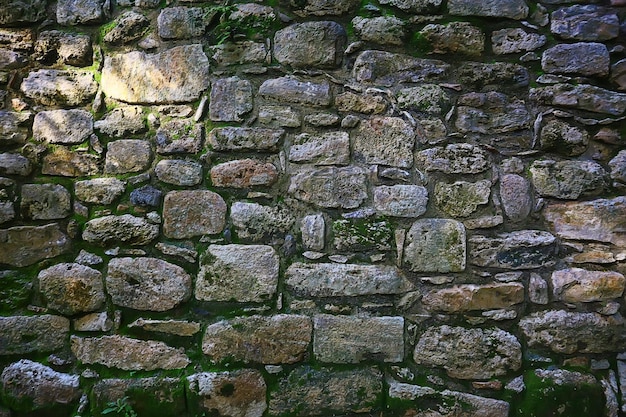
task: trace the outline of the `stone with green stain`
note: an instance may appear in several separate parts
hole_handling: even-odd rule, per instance
[[[386,221],[368,220],[359,219],[357,220],[350,220],[342,219],[334,221],[332,225],[333,239],[333,244],[337,250],[344,251],[383,250],[391,250],[393,235],[393,230],[390,223]]]
[[[25,354],[35,352],[51,352],[62,348],[66,345],[66,340],[69,334],[70,324],[69,320],[65,317],[52,315],[40,315],[36,316],[16,316],[0,317],[0,355],[6,355]]]
[[[440,115],[449,108],[450,102],[450,98],[448,94],[443,88],[436,84],[424,84],[418,87],[414,87],[404,88],[399,91],[397,99],[399,108],[410,110],[415,110],[434,115]]]
[[[453,183],[438,182],[435,186],[435,201],[438,208],[453,217],[467,217],[476,211],[480,205],[484,205],[488,203],[491,192],[491,183],[488,179],[475,182],[457,181]]]
[[[410,271],[417,272],[462,272],[466,265],[466,236],[465,229],[462,223],[447,219],[424,219],[414,222],[407,234],[403,261]]]

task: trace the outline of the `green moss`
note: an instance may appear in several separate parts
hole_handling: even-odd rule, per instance
[[[408,50],[411,53],[415,55],[420,55],[427,54],[433,51],[433,47],[431,42],[420,32],[416,32],[409,38],[408,45],[409,45]]]
[[[32,280],[32,274],[22,271],[3,271],[0,275],[0,313],[7,314],[14,313],[28,304],[33,291]]]

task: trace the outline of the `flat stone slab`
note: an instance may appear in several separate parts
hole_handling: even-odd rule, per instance
[[[293,24],[276,32],[274,39],[274,56],[279,63],[297,68],[309,68],[313,67],[332,68],[341,64],[347,38],[345,30],[340,24],[332,21],[310,21],[302,23]]]
[[[209,62],[200,45],[195,44],[175,47],[158,54],[147,54],[137,51],[105,57],[104,66],[102,72],[101,88],[107,97],[134,104],[163,104],[191,102],[199,98],[203,91],[209,87]]]
[[[569,84],[557,84],[552,86],[534,88],[530,89],[529,97],[534,100],[542,104],[558,106],[583,110],[616,116],[622,115],[626,110],[626,93],[618,93],[598,87],[586,84],[571,85]]]
[[[524,0],[490,0],[486,1],[480,0],[450,0],[448,3],[449,14],[461,16],[477,16],[490,17],[507,18],[519,20],[526,18],[529,12],[529,8]]]
[[[494,283],[484,285],[464,284],[445,289],[433,290],[424,295],[422,299],[422,303],[426,309],[451,313],[456,313],[477,310],[489,310],[505,308],[524,302],[524,286],[519,283]]]
[[[609,72],[610,58],[608,48],[602,43],[580,42],[571,44],[559,44],[545,50],[543,53],[541,62],[543,70],[548,73],[563,74],[577,74],[587,76],[607,76]]]
[[[28,97],[43,105],[50,106],[77,106],[85,103],[93,99],[96,94],[98,89],[98,85],[95,80],[93,73],[88,72],[46,69],[42,69],[30,73],[23,81],[19,89]]]
[[[379,214],[383,215],[397,217],[418,217],[424,214],[426,211],[429,198],[428,191],[425,187],[416,185],[395,185],[391,186],[379,186],[374,188],[374,207]]]
[[[71,246],[70,240],[61,229],[59,224],[53,223],[42,226],[20,226],[7,229],[0,229],[0,263],[4,263],[13,266],[21,267],[31,265],[41,260],[46,259],[53,258],[69,251]]]
[[[305,168],[294,173],[291,177],[288,192],[300,200],[314,204],[320,207],[331,208],[335,207],[350,208],[357,208],[367,197],[366,183],[367,179],[366,172],[361,168],[356,166],[340,167],[328,167],[309,169]]]
[[[468,240],[469,248],[469,258],[471,263],[478,266],[511,269],[515,270],[540,268],[552,261],[555,253],[556,238],[548,232],[535,230],[524,230],[507,233],[503,233],[494,238],[478,235],[473,236]]]
[[[127,244],[135,246],[139,246],[147,244],[156,238],[159,233],[159,226],[154,224],[149,223],[146,219],[128,214],[118,216],[112,215],[96,218],[89,221],[85,224],[82,236],[83,240],[101,246],[110,246],[120,244]]]
[[[51,352],[60,349],[64,347],[70,330],[70,321],[65,317],[53,315],[41,315],[37,316],[16,316],[0,317],[0,354],[7,355],[25,354],[35,352]]]
[[[614,9],[588,4],[590,5],[575,5],[568,7],[563,7],[556,10],[551,14],[551,19],[550,29],[552,33],[564,39],[571,39],[587,41],[604,41],[616,38],[619,34],[619,18]]]
[[[356,161],[368,164],[378,164],[406,168],[410,168],[413,164],[413,149],[415,145],[416,135],[412,126],[401,118],[395,117],[380,117],[376,116],[362,121],[357,128],[352,143],[352,149],[353,157]]]
[[[353,75],[357,81],[388,86],[402,82],[434,82],[445,78],[451,66],[443,61],[430,59],[423,59],[401,54],[394,54],[389,52],[372,50],[367,50],[358,55],[354,64],[353,71]]]
[[[565,160],[561,161],[547,160],[535,160],[530,167],[531,180],[537,193],[543,196],[572,200],[577,199],[582,196],[597,195],[606,189],[608,174],[601,165],[593,161]]]
[[[569,268],[552,272],[551,278],[553,293],[555,299],[570,303],[585,302],[606,301],[619,298],[624,292],[626,281],[625,277],[621,273],[612,271],[594,271],[577,268]]]
[[[44,111],[37,113],[34,119],[33,126],[33,136],[35,140],[45,142],[56,144],[78,144],[83,142],[88,139],[93,132],[93,117],[88,111],[77,109],[70,110],[58,110]]]
[[[294,77],[287,76],[279,78],[266,80],[260,87],[258,93],[260,96],[285,102],[295,103],[317,107],[322,107],[330,105],[332,100],[330,86],[327,81],[320,82],[306,81],[302,81]]]
[[[279,143],[285,135],[285,131],[281,129],[247,128],[239,127],[224,127],[222,128],[215,128],[211,130],[208,136],[208,141],[213,150],[218,151],[243,151],[247,150],[262,151],[277,151]]]

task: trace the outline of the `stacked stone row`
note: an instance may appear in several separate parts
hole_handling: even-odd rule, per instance
[[[617,417],[626,413],[626,324],[624,320],[626,183],[624,7],[618,0],[605,5],[590,3],[456,0],[294,1],[210,5],[181,0],[163,5],[152,0],[84,1],[11,0],[0,8],[0,260],[0,416],[16,417],[31,412],[98,416],[111,406],[130,407],[141,415],[285,416],[296,415],[534,416],[579,413]]]

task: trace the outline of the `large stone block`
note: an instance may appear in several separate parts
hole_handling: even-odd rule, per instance
[[[531,119],[529,112],[524,101],[520,100],[512,100],[502,93],[494,92],[487,93],[471,93],[463,95],[459,99],[455,126],[462,132],[490,134],[504,133],[516,131],[529,128]]]
[[[0,25],[10,25],[26,23],[33,23],[42,20],[46,15],[47,0],[9,0],[2,3],[2,8],[0,11]]]
[[[440,147],[430,148],[416,153],[416,165],[421,168],[427,171],[439,171],[448,174],[474,174],[483,172],[489,169],[491,166],[489,155],[480,147],[464,143],[459,144],[451,144],[444,147]]]
[[[451,313],[456,313],[475,310],[488,310],[506,308],[524,302],[524,286],[519,283],[495,283],[483,285],[467,284],[460,285],[450,288],[433,290],[424,295],[422,303],[426,309]]]
[[[464,270],[466,265],[466,238],[465,229],[462,223],[453,220],[443,219],[424,219],[415,221],[407,233],[403,259],[404,264],[413,272],[460,272]]]
[[[248,128],[240,127],[225,127],[221,128],[215,128],[210,131],[208,139],[209,144],[213,150],[218,151],[277,151],[280,140],[284,137],[285,131],[281,129]]]
[[[259,88],[259,94],[260,96],[285,102],[295,103],[317,107],[324,107],[330,105],[332,100],[330,85],[325,81],[320,83],[309,81],[303,81],[291,76],[287,76],[279,78],[266,80]]]
[[[226,212],[227,208],[224,200],[219,194],[206,190],[189,190],[187,191],[172,191],[166,194],[163,209],[163,216],[164,220],[163,231],[166,237],[177,239],[181,239],[208,234],[216,234],[221,232],[225,228]]]
[[[103,306],[106,300],[104,290],[102,275],[99,271],[77,263],[62,263],[42,270],[38,275],[39,288],[48,307],[63,314],[70,315],[98,310]]]
[[[469,240],[469,258],[471,263],[478,266],[512,269],[535,269],[546,265],[554,259],[556,239],[551,233],[535,230],[523,230],[507,233],[503,233],[494,238],[478,235],[472,236]]]
[[[544,71],[549,73],[564,74],[577,74],[587,76],[606,76],[609,72],[610,58],[608,49],[604,44],[598,43],[587,43],[581,42],[572,44],[558,44],[548,49],[543,52],[541,64]]]
[[[78,144],[84,142],[93,132],[93,117],[88,111],[77,109],[70,110],[58,110],[44,111],[37,113],[34,119],[33,126],[33,136],[35,140],[56,144]]]
[[[38,316],[16,316],[0,317],[0,355],[6,355],[25,354],[35,352],[51,352],[63,348],[66,343],[70,328],[70,323],[68,319],[64,317],[52,315],[40,315]]]
[[[276,182],[278,178],[278,171],[274,164],[267,162],[267,163],[254,159],[241,159],[227,162],[215,165],[211,168],[210,173],[211,180],[214,186],[219,187],[240,188],[245,188],[265,186],[270,186]]]
[[[319,166],[328,165],[348,165],[350,161],[350,145],[349,134],[346,132],[325,132],[321,134],[315,134],[303,133],[296,136],[289,150],[289,161],[297,163],[308,163]]]
[[[243,121],[243,116],[253,109],[253,95],[252,84],[247,80],[236,77],[219,79],[212,83],[209,108],[209,116],[212,121],[235,122],[239,122]]]
[[[386,85],[390,86],[397,83],[406,82],[435,82],[446,77],[451,66],[443,61],[437,60],[416,58],[408,55],[398,54],[382,51],[368,50],[360,53],[357,57],[353,67],[353,74],[357,81],[361,82]]]
[[[564,39],[572,39],[586,41],[604,41],[616,38],[619,34],[619,18],[613,10],[599,6],[598,5],[576,5],[560,8],[554,11],[551,15],[551,20],[550,29],[552,33]]]
[[[101,246],[109,246],[121,244],[127,244],[135,246],[139,246],[147,244],[159,236],[159,226],[154,224],[149,223],[146,219],[128,214],[118,216],[112,215],[96,218],[86,222],[82,235],[83,240]]]
[[[622,274],[612,271],[594,271],[577,268],[570,268],[561,270],[554,271],[551,277],[553,292],[555,299],[570,303],[583,302],[605,301],[619,298],[623,294],[626,282],[625,278]]]
[[[43,105],[50,106],[77,106],[93,99],[96,94],[98,89],[98,85],[95,80],[93,73],[76,71],[47,69],[41,69],[30,73],[22,82],[20,89],[26,96]]]
[[[480,205],[488,204],[491,193],[491,181],[485,180],[476,182],[457,181],[453,183],[438,182],[435,186],[434,194],[437,207],[447,214],[453,217],[467,217],[476,211]]]
[[[300,200],[314,204],[320,207],[331,208],[355,208],[361,205],[367,197],[367,178],[365,170],[356,166],[349,166],[340,168],[328,167],[313,169],[306,168],[296,172],[291,176],[288,192]]]
[[[297,23],[277,31],[274,37],[274,54],[277,61],[283,65],[287,65],[298,68],[307,68],[311,67],[332,68],[341,64],[347,38],[345,30],[340,24],[332,21],[311,21],[303,23]]]
[[[527,17],[529,10],[528,6],[524,0],[504,0],[506,1],[492,0],[487,1],[479,0],[450,0],[448,3],[448,9],[451,15],[466,16],[476,16],[506,18],[520,20]]]
[[[106,174],[123,174],[143,171],[149,167],[152,157],[152,151],[150,143],[145,140],[127,139],[113,141],[108,143],[104,170]]]
[[[14,266],[21,267],[30,265],[44,259],[53,258],[70,250],[71,242],[61,229],[59,224],[54,223],[42,226],[20,226],[7,229],[0,229],[0,262]]]
[[[57,184],[23,184],[21,194],[20,210],[23,217],[27,219],[38,220],[45,220],[62,219],[68,216],[71,212],[71,197],[69,191],[61,185]]]
[[[410,168],[413,164],[413,149],[415,145],[416,137],[415,131],[409,123],[398,117],[372,117],[361,122],[356,130],[352,145],[353,156],[356,161],[368,164],[376,164],[400,167],[405,168]]]
[[[618,93],[598,87],[586,84],[579,84],[575,85],[567,84],[558,84],[545,87],[532,88],[528,97],[542,104],[558,106],[583,110],[616,116],[622,115],[626,110],[626,94],[622,93]]]
[[[428,191],[424,186],[410,185],[394,185],[392,186],[379,186],[374,188],[374,207],[379,214],[383,215],[397,217],[418,217],[426,212],[428,201]]]
[[[255,203],[236,202],[231,205],[230,215],[233,226],[237,229],[237,236],[242,239],[250,239],[254,241],[261,241],[273,237],[282,237],[290,230],[295,221],[294,217],[289,210],[278,207],[266,206]]]
[[[562,199],[577,199],[582,196],[597,195],[601,193],[607,186],[608,174],[601,165],[596,162],[590,161],[566,160],[562,161],[546,160],[537,160],[531,165],[530,169],[531,179],[534,187],[540,195]]]

